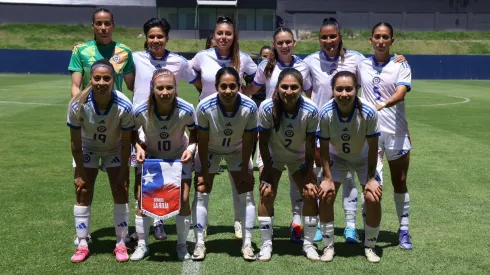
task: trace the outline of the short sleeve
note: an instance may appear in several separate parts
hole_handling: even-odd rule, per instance
[[[135,127],[135,122],[133,112],[130,110],[122,110],[122,113],[120,119],[120,126],[123,131],[129,131],[134,129]]]
[[[331,119],[328,115],[328,113],[325,113],[324,115],[319,118],[319,122],[317,132],[317,137],[322,140],[330,140],[330,132],[329,128],[330,124],[330,119]]]
[[[180,71],[182,78],[187,82],[191,84],[193,84],[199,77],[199,76],[196,72],[186,60],[182,60]]]
[[[366,136],[367,138],[371,138],[375,137],[380,136],[380,133],[378,121],[378,113],[377,111],[373,109],[374,113],[373,115],[367,118],[366,119],[367,126],[366,127]]]
[[[255,74],[257,70],[257,66],[250,56],[246,55],[243,55],[244,58],[241,60],[243,63],[242,68],[242,72],[246,74],[251,76]]]
[[[302,70],[303,80],[303,84],[304,90],[305,92],[309,92],[311,91],[313,87],[312,86],[311,79],[310,70],[308,66],[304,61],[303,63],[305,67],[303,71]]]
[[[78,103],[74,102],[76,103],[70,103],[67,113],[67,126],[68,126],[73,129],[81,129],[81,124],[80,120],[78,116]]]
[[[401,66],[400,69],[397,80],[396,85],[397,86],[403,85],[407,86],[408,91],[412,90],[411,89],[411,69],[408,63],[407,62],[403,62],[399,65]]]
[[[186,126],[189,130],[194,130],[196,127],[196,113],[192,107],[192,112],[185,112],[184,121],[184,122]]]
[[[319,117],[318,110],[315,109],[314,111],[310,112],[308,116],[307,127],[306,131],[308,136],[315,135],[317,131],[319,122]]]
[[[264,71],[267,64],[267,61],[264,61],[260,63],[256,71],[255,77],[254,78],[253,83],[258,86],[264,87],[266,82],[266,79]]]
[[[127,50],[128,56],[128,57],[125,65],[123,69],[123,75],[127,74],[132,73],[135,71],[134,60],[132,54],[132,53],[129,49]]]
[[[209,120],[207,116],[206,115],[205,111],[203,111],[201,106],[198,106],[197,111],[196,109],[197,126],[198,130],[208,131],[209,129]]]
[[[252,132],[257,131],[257,111],[256,107],[252,109],[251,109],[249,114],[248,116],[248,120],[245,128],[245,132]]]
[[[144,113],[142,112],[139,113],[134,115],[134,119],[135,129],[140,129],[138,128],[142,127],[145,122]]]
[[[273,124],[272,107],[268,106],[263,106],[267,104],[262,104],[259,108],[258,115],[258,130],[261,131],[267,131],[273,128]]]
[[[189,66],[194,70],[197,72],[201,72],[201,54],[199,53],[198,52],[190,62],[189,61]]]
[[[69,64],[68,69],[68,71],[75,72],[83,72],[83,67],[80,55],[78,46],[75,46],[72,51],[72,53]]]

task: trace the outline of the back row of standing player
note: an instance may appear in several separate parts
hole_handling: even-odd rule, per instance
[[[261,181],[261,200],[259,208],[259,221],[263,243],[258,259],[268,261],[272,254],[272,241],[273,202],[277,189],[278,177],[286,163],[294,180],[295,172],[308,171],[303,164],[272,162],[273,148],[279,146],[287,151],[300,134],[294,130],[294,123],[281,124],[277,117],[278,108],[284,113],[284,118],[299,122],[298,127],[309,125],[297,119],[315,113],[316,105],[325,107],[316,115],[328,117],[332,110],[343,110],[332,101],[330,111],[326,104],[333,95],[331,79],[338,71],[352,71],[361,81],[365,99],[380,111],[380,157],[386,149],[395,191],[395,203],[400,221],[400,246],[405,249],[412,249],[408,229],[409,199],[406,187],[410,142],[404,111],[403,97],[410,88],[410,68],[406,62],[394,63],[388,48],[393,42],[393,30],[389,24],[384,23],[374,26],[371,41],[376,55],[369,59],[356,52],[343,49],[339,26],[335,19],[325,19],[320,30],[320,42],[322,50],[309,56],[303,61],[291,54],[295,43],[290,29],[280,28],[274,34],[272,55],[257,68],[249,56],[239,51],[236,28],[231,18],[219,17],[214,34],[216,44],[214,48],[198,53],[189,64],[181,57],[165,49],[170,29],[168,23],[161,19],[151,19],[144,26],[146,39],[144,52],[131,53],[124,45],[112,41],[111,33],[114,26],[113,14],[102,8],[93,14],[94,40],[75,47],[70,66],[72,73],[72,95],[77,95],[72,102],[68,121],[72,128],[72,143],[74,162],[85,169],[75,169],[77,200],[74,210],[78,238],[80,242],[72,261],[83,261],[89,254],[86,242],[90,226],[90,206],[99,158],[108,172],[114,197],[114,221],[118,240],[115,251],[116,259],[123,261],[128,259],[124,238],[127,233],[129,210],[127,203],[127,154],[112,154],[116,146],[127,149],[128,135],[123,132],[120,144],[112,136],[110,151],[106,146],[110,138],[104,118],[95,122],[98,116],[125,115],[132,104],[119,92],[106,93],[106,101],[97,99],[109,82],[109,74],[99,71],[114,69],[114,82],[117,90],[121,90],[123,78],[130,90],[134,87],[133,101],[137,125],[143,127],[152,121],[159,122],[188,117],[194,110],[192,106],[179,98],[175,99],[176,109],[170,104],[158,106],[173,96],[169,91],[176,91],[179,76],[200,89],[202,102],[197,107],[200,151],[196,154],[195,169],[198,176],[193,211],[197,244],[192,257],[195,261],[204,259],[205,253],[203,230],[207,223],[207,209],[212,183],[221,156],[227,160],[232,180],[240,196],[234,212],[242,213],[243,238],[242,253],[245,259],[254,260],[255,256],[251,247],[251,238],[255,212],[253,193],[253,178],[246,166],[240,164],[250,159],[249,139],[253,139],[256,124],[252,120],[242,128],[252,130],[242,135],[230,122],[222,125],[220,141],[205,128],[236,117],[240,109],[225,110],[232,106],[254,113],[258,107],[245,96],[235,95],[244,74],[255,75],[254,85],[266,87],[267,99],[276,94],[276,102],[296,102],[295,111],[288,115],[288,110],[275,107],[272,99],[261,105],[262,118],[259,114],[259,125],[262,129],[261,137],[274,132],[266,130],[275,127],[289,127],[284,132],[286,138],[278,143],[272,142],[269,155],[262,153],[262,164],[265,178]],[[321,259],[311,243],[312,228],[316,228],[315,204],[308,204],[308,196],[334,197],[340,184],[356,167],[346,163],[346,175],[322,182],[318,190],[304,184],[305,174],[296,175],[295,185],[303,191],[305,224],[305,239],[303,250],[309,259]],[[178,241],[178,258],[190,259],[185,242],[190,223],[190,208],[188,204],[188,194],[191,176],[184,178],[184,203],[177,221]],[[320,213],[320,225],[325,245],[322,260],[329,261],[333,258],[333,215]],[[149,252],[147,244],[149,221],[138,212],[136,220],[138,247],[132,257],[136,260],[144,258]],[[189,164],[188,152],[194,155],[197,132],[189,119],[186,125],[191,130],[188,138],[176,150],[188,149],[176,156]],[[161,157],[157,151],[169,156],[165,151],[173,150],[169,136],[180,136],[170,131],[168,136],[157,133],[153,157]],[[365,243],[366,248],[373,248],[379,228],[376,218],[367,219]],[[340,150],[331,149],[331,153],[350,154],[352,149],[350,128],[345,126]],[[87,123],[100,124],[82,140],[80,128]],[[314,103],[301,97],[295,99],[294,92],[298,85],[312,97]],[[367,110],[366,118],[376,117],[366,102],[355,100],[359,110]],[[349,88],[353,84],[357,92],[357,79],[350,79],[345,87],[344,98],[352,99]],[[282,76],[282,81],[292,80],[281,89],[279,74],[287,68],[296,68],[302,75],[287,70]],[[353,113],[344,117],[336,112],[341,125],[350,125]],[[365,252],[369,261],[380,261],[374,251],[370,249]],[[145,103],[151,90],[152,96],[161,98],[152,108],[151,100]],[[91,81],[94,90],[86,89],[85,93],[78,93],[81,87],[86,87]],[[279,90],[289,90],[289,95],[281,98]],[[240,148],[241,154],[238,159],[230,155]],[[324,166],[323,175],[328,179],[333,178]],[[256,91],[256,86],[242,91],[250,94]],[[145,145],[151,144],[150,133],[148,129]],[[143,158],[141,147],[137,145],[139,161]],[[95,60],[105,59],[112,61],[107,64],[101,61],[93,66]],[[126,117],[123,131],[131,128]],[[372,192],[379,201],[380,188]],[[367,182],[365,172],[360,179],[361,184]],[[305,150],[293,152],[304,156]],[[340,80],[353,78],[345,74]],[[355,187],[345,194],[353,195]],[[356,211],[345,211],[350,217]],[[320,130],[319,139],[331,137],[322,135]],[[93,142],[103,143],[91,148]],[[230,152],[219,151],[220,146]],[[80,105],[85,112],[78,112]],[[171,115],[178,110],[179,116]],[[202,145],[207,139],[208,147]],[[307,115],[298,116],[301,111]],[[318,159],[317,166],[322,166]]]

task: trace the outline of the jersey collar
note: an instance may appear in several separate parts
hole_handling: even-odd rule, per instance
[[[221,57],[218,52],[216,47],[214,48],[216,56],[218,60],[230,60],[232,56],[233,55],[230,55],[224,58]]]
[[[332,59],[330,58],[326,52],[322,49],[321,48],[321,52],[325,59],[330,62],[337,62],[339,58],[338,54],[334,59]]]
[[[172,51],[170,51],[166,49],[165,54],[162,58],[155,58],[151,53],[151,51],[147,50],[147,52],[150,56],[152,60],[159,61],[166,61],[168,57],[171,52]]]
[[[104,113],[102,114],[100,112],[100,110],[99,110],[93,95],[93,90],[91,90],[88,99],[87,97],[87,101],[91,101],[95,111],[97,115],[107,115],[109,113],[114,101],[117,96],[114,90],[111,91],[111,98]]]
[[[379,64],[376,59],[375,56],[375,55],[372,56],[373,64],[374,66],[378,67],[382,67],[382,68],[386,66],[388,64],[395,59],[395,56],[393,56],[386,62],[382,64]]]
[[[155,101],[154,103],[153,101],[154,105],[154,113],[158,120],[161,121],[169,121],[172,116],[173,112],[174,114],[175,105],[166,117],[166,118],[161,117],[158,111],[158,107]],[[176,98],[173,99],[176,100]],[[154,101],[156,100],[154,99],[153,99]]]
[[[277,63],[279,63],[281,67],[287,68],[288,67],[293,68],[294,64],[299,60],[299,57],[297,56],[293,56],[293,61],[288,65],[287,65],[281,61],[282,60],[277,59]]]
[[[235,109],[231,115],[228,115],[220,101],[219,93],[218,92],[216,96],[217,98],[217,103],[224,117],[231,118],[233,118],[236,114],[237,113],[242,101],[240,93],[237,94],[237,100],[236,104]]]
[[[296,119],[297,116],[299,112],[300,107],[304,100],[301,95],[298,99],[297,103],[297,107],[295,113],[291,116],[286,112],[284,112],[284,117],[288,119],[292,119],[292,120]]]
[[[354,107],[349,115],[347,120],[346,121],[342,120],[342,115],[339,109],[336,101],[334,99],[333,103],[334,107],[336,110],[339,121],[339,122],[344,123],[350,123],[355,112],[355,109],[358,108],[359,104],[357,99],[358,98],[354,99]]]

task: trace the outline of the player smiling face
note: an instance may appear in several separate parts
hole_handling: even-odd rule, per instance
[[[295,76],[291,75],[286,75],[278,84],[278,90],[279,96],[284,105],[295,105],[297,102],[301,93],[302,89],[302,85],[301,83]]]
[[[105,39],[112,40],[112,33],[114,28],[114,24],[112,14],[108,12],[102,11],[98,12],[93,15],[92,29],[94,30],[95,37],[101,39]]]
[[[389,49],[393,43],[394,42],[393,33],[392,29],[388,26],[383,24],[377,26],[373,29],[371,39],[370,37],[370,42],[373,46],[373,50],[377,53],[389,53]]]
[[[154,93],[156,100],[162,103],[166,104],[170,104],[174,99],[176,95],[176,91],[175,82],[173,77],[169,75],[163,75],[161,76],[156,78],[153,83],[153,88],[152,92]]]
[[[214,34],[214,38],[217,44],[215,45],[221,50],[226,50],[231,48],[234,38],[234,34],[233,25],[229,24],[221,23],[222,24],[217,24],[215,30]]]
[[[153,55],[156,55],[161,54],[165,51],[166,45],[168,41],[168,35],[159,27],[152,27],[148,32],[146,37],[146,41],[149,49]]]
[[[332,25],[327,25],[329,26],[323,26],[320,31],[319,38],[320,44],[323,50],[328,53],[329,52],[337,52],[339,47],[340,42],[342,38],[341,35],[336,27]]]
[[[279,55],[286,58],[291,56],[292,55],[292,51],[296,44],[296,42],[294,39],[292,34],[288,32],[284,31],[277,33],[274,38],[273,45]]]
[[[218,90],[220,99],[224,104],[229,105],[235,103],[237,96],[239,88],[239,84],[238,81],[234,75],[225,73],[221,77],[218,85]]]
[[[114,82],[113,73],[109,68],[105,67],[98,67],[93,70],[91,76],[91,82],[93,89],[97,94],[102,96],[106,95],[111,92]]]
[[[348,108],[350,111],[353,107],[353,103],[357,93],[356,87],[357,85],[356,80],[349,76],[343,75],[335,79],[333,90],[333,94],[335,101],[339,106]]]

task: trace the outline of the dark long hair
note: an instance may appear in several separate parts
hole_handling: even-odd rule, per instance
[[[211,48],[211,45],[214,38],[214,33],[210,33],[207,38],[206,40],[205,49],[207,49]]]
[[[293,76],[299,83],[300,87],[300,91],[304,91],[303,81],[303,77],[301,73],[297,70],[293,68],[287,68],[283,69],[279,75],[277,83],[274,92],[272,96],[273,107],[272,109],[274,128],[277,133],[280,127],[280,122],[284,112],[283,104],[279,94],[279,87],[283,79],[287,76]]]
[[[376,24],[375,24],[373,28],[372,29],[372,35],[374,35],[375,29],[381,26],[384,26],[390,29],[390,37],[393,38],[394,34],[394,30],[391,24],[386,22],[380,22]]]
[[[240,69],[240,54],[239,49],[238,34],[238,30],[235,23],[234,22],[230,17],[224,16],[220,16],[217,20],[216,26],[217,26],[221,24],[227,24],[232,26],[233,28],[234,38],[231,47],[231,54],[232,54],[231,58],[231,62],[236,70],[239,71]]]
[[[233,75],[235,78],[237,86],[240,87],[240,79],[239,74],[235,68],[231,67],[224,67],[220,69],[217,71],[215,81],[215,87],[217,91],[222,77],[222,76],[228,74]]]
[[[270,79],[275,67],[277,63],[278,53],[274,46],[273,45],[271,53],[268,58],[268,62],[264,70],[265,75],[266,79]],[[274,43],[276,38],[276,37],[279,33],[284,32],[286,32],[290,34],[293,38],[294,40],[294,35],[291,29],[284,27],[280,27],[275,30],[275,31],[273,35]]]
[[[115,22],[113,13],[109,10],[105,8],[99,8],[95,10],[92,15],[92,24],[96,23],[95,22],[95,15],[98,13],[104,12],[109,13],[111,17],[111,21],[114,26],[115,24]],[[96,38],[95,33],[94,35],[94,41]]]
[[[362,112],[362,104],[360,103],[358,95],[357,95],[359,87],[357,79],[357,76],[353,73],[349,71],[340,71],[335,74],[331,81],[331,87],[333,92],[334,90],[337,79],[341,77],[346,77],[351,78],[354,84],[356,91],[355,101],[359,102],[358,103],[359,112],[358,113],[361,118],[362,119],[363,119]]]
[[[148,47],[146,39],[148,35],[148,33],[151,28],[158,27],[163,31],[167,39],[168,39],[170,30],[171,30],[171,26],[167,20],[163,18],[152,18],[150,19],[144,23],[143,28],[143,29],[145,36],[144,49],[148,51]]]
[[[341,29],[340,26],[338,22],[335,18],[331,17],[327,18],[325,18],[322,23],[320,30],[320,34],[323,27],[328,27],[332,26],[332,27],[336,28],[337,31],[340,37],[341,33]],[[341,61],[344,61],[345,57],[345,50],[343,46],[343,41],[341,38],[340,41],[338,48],[339,48],[339,55],[341,59]]]

